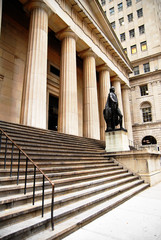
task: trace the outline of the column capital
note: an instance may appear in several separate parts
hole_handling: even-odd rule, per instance
[[[98,72],[103,71],[109,71],[110,73],[110,68],[108,67],[106,63],[103,64],[98,66],[97,65],[97,70]]]
[[[122,89],[125,90],[130,90],[132,88],[126,84],[124,84],[123,86],[122,84]]]
[[[111,81],[120,82],[121,84],[121,79],[117,76],[115,76],[111,78]]]
[[[78,38],[76,34],[74,33],[70,27],[68,27],[64,29],[57,33],[56,36],[59,40],[63,40],[65,37],[69,37],[74,38],[77,42],[77,38]]]
[[[24,6],[25,11],[29,12],[30,13],[33,9],[40,8],[45,10],[49,17],[52,13],[52,12],[50,8],[41,0],[29,0]]]
[[[79,52],[79,56],[83,58],[85,58],[91,56],[95,58],[96,58],[96,55],[90,47],[89,49],[87,49],[81,52]]]

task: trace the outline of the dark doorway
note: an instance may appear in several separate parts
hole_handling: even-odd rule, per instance
[[[157,144],[157,143],[156,139],[152,136],[148,136],[144,137],[142,141],[142,145],[148,145],[153,144]]]
[[[49,116],[48,121],[48,129],[57,131],[58,123],[58,100],[59,102],[58,97],[52,96],[54,95],[49,94],[49,111],[48,118]]]

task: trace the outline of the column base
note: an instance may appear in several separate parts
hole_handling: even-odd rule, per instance
[[[127,130],[125,129],[115,129],[117,130],[105,132],[105,136],[106,146],[105,151],[107,152],[111,152],[126,151],[130,151],[128,139]]]

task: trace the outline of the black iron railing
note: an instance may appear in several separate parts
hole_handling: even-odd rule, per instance
[[[131,140],[129,140],[129,146],[133,149],[139,150],[137,149],[139,149],[139,145],[135,142]]]
[[[36,171],[38,171],[42,176],[42,218],[44,215],[44,207],[45,189],[45,179],[49,182],[52,188],[51,205],[51,226],[53,231],[54,229],[54,219],[53,215],[54,205],[54,184],[47,176],[27,154],[10,138],[7,133],[3,131],[4,130],[0,128],[0,151],[1,153],[2,145],[2,137],[4,134],[4,145],[5,143],[4,152],[4,169],[6,168],[7,158],[8,142],[10,141],[12,145],[11,150],[11,158],[9,162],[10,166],[10,177],[12,176],[13,160],[14,162],[13,156],[15,148],[16,149],[18,149],[18,158],[17,177],[17,185],[19,184],[20,166],[21,159],[21,155],[25,156],[26,160],[25,171],[25,177],[24,190],[24,194],[26,194],[27,190],[27,184],[28,166],[28,162],[32,163],[34,169],[33,186],[33,202],[32,200],[33,206],[35,202],[35,198],[36,180]]]

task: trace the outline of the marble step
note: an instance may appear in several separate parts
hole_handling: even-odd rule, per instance
[[[107,205],[109,210],[111,209],[132,196],[138,192],[149,186],[138,181],[137,183],[129,183],[122,186],[117,187],[106,192],[100,193],[94,196],[89,197],[88,200],[86,198],[68,205],[59,208],[54,211],[54,219],[56,224],[56,228],[55,226],[56,231],[51,231],[50,226],[50,213],[46,213],[43,218],[39,216],[37,217],[33,217],[30,219],[23,219],[25,220],[18,223],[14,222],[13,224],[2,228],[0,232],[0,237],[4,239],[17,239],[24,235],[30,237],[33,231],[39,231],[39,232],[45,228],[49,227],[49,232],[57,238],[60,233],[59,224],[61,224],[61,220],[65,221],[72,216],[72,222],[75,216],[77,218],[84,215],[85,217],[79,223],[89,221],[94,219],[97,216],[107,211]],[[86,212],[91,210],[92,207],[92,215]],[[48,239],[50,235],[46,235],[47,237],[43,239]],[[36,239],[41,239],[35,235]],[[112,200],[110,205],[110,199],[114,199]],[[105,205],[103,209],[101,205]],[[66,230],[69,226],[66,225]],[[93,211],[95,207],[97,210]],[[119,195],[119,201],[117,200]]]
[[[99,217],[107,213],[137,194],[142,191],[146,189],[148,186],[147,184],[142,184],[123,193],[111,199],[85,211],[77,215],[72,218],[66,219],[63,221],[55,224],[55,228],[52,232],[51,228],[44,229],[41,231],[32,235],[26,237],[25,239],[28,240],[38,240],[36,239],[43,240],[55,240],[62,239],[70,234],[75,231],[89,223]]]
[[[62,171],[54,172],[54,171],[51,173],[45,172],[46,176],[52,180],[54,181],[57,179],[59,179],[66,178],[66,179],[74,177],[76,178],[90,176],[93,174],[93,178],[94,177],[99,173],[104,173],[110,175],[114,175],[121,171],[126,171],[128,170],[123,170],[123,167],[121,166],[113,166],[115,167],[97,168],[85,170],[72,171],[60,172]],[[17,183],[17,176],[11,176],[13,177],[7,176],[3,177],[0,177],[0,182],[1,186],[3,186],[7,184],[13,184]],[[34,176],[35,175],[28,175],[27,177],[27,181],[28,183],[33,182]],[[25,179],[25,175],[20,175],[19,178],[19,183],[24,183]],[[42,177],[42,175],[41,174],[37,172],[36,177],[36,181],[41,181]]]
[[[116,182],[112,183],[106,183],[99,186],[94,186],[87,189],[78,190],[74,192],[69,192],[64,195],[55,196],[55,198],[54,205],[55,209],[80,200],[86,198],[93,196],[106,191],[110,189],[115,187],[116,188],[120,185],[126,184],[130,182],[131,182],[132,179],[127,178],[125,181],[125,179],[117,180]],[[27,218],[28,214],[28,218],[34,215],[41,215],[41,210],[42,204],[41,200],[35,202],[35,205],[29,204],[25,204],[25,206],[13,207],[10,209],[2,212],[0,215],[1,229],[3,226],[5,221],[5,224],[11,224],[11,222],[14,222],[14,218],[16,217],[16,222],[18,222],[18,216],[22,220]],[[51,204],[51,199],[49,198],[50,199],[45,199],[44,206],[44,212],[46,212],[50,210]],[[143,180],[133,179],[133,185],[134,184],[139,184],[143,183]]]
[[[116,177],[119,175],[124,174],[129,172],[125,169],[121,169],[121,170],[107,172],[91,174],[83,176],[78,176],[76,175],[72,177],[67,178],[63,178],[63,176],[59,179],[54,179],[54,181],[55,185],[64,186],[69,185],[67,184],[73,185],[73,184],[82,182],[89,181],[97,179],[101,179],[105,177]],[[9,180],[5,182],[7,183],[0,187],[0,197],[2,197],[5,195],[7,196],[13,193],[13,192],[18,193],[20,193],[24,191],[24,184],[21,184],[17,185],[17,183],[13,184],[14,183],[10,184],[10,178],[7,179]],[[31,192],[33,189],[33,183],[28,183],[27,186],[27,192]],[[42,188],[42,182],[39,181],[38,183],[36,180],[36,189],[38,190]],[[46,181],[45,186],[46,189],[51,187],[50,183]],[[132,174],[131,172],[130,174]],[[1,185],[1,181],[0,182]],[[1,180],[1,177],[0,179]]]
[[[80,182],[82,183],[76,183],[72,185],[71,184],[63,186],[58,186],[60,185],[56,184],[55,189],[55,196],[62,195],[66,194],[70,192],[75,192],[80,190],[102,185],[108,183],[113,187],[118,185],[119,182],[123,182],[132,181],[138,179],[138,177],[134,176],[130,173],[127,173],[123,174],[110,177],[107,177],[90,181]],[[32,203],[33,196],[33,192],[27,192],[26,194],[22,193],[16,194],[13,191],[13,194],[8,196],[4,195],[0,200],[0,210],[10,209],[11,208],[15,206],[20,206],[21,204]],[[42,199],[42,190],[40,190],[35,192],[35,201],[38,200]],[[52,191],[51,188],[45,190],[45,197],[50,199]]]
[[[117,166],[115,165],[119,164],[112,160],[104,160],[98,159],[100,160],[85,161],[81,160],[77,161],[76,160],[72,161],[67,160],[65,161],[60,161],[53,159],[53,161],[44,159],[44,161],[34,161],[37,165],[43,168],[44,167],[49,167],[47,166],[56,167],[70,167],[74,165],[76,167],[80,167],[81,169],[82,165],[84,167],[95,166],[99,165],[98,166],[104,165],[109,166]],[[21,167],[22,169],[26,167],[26,160],[24,159],[22,160],[21,161]],[[17,161],[13,161],[12,166],[13,169],[17,169],[18,165],[18,163]],[[4,167],[4,163],[0,160],[0,166],[1,172],[5,171]],[[9,159],[6,162],[6,169],[10,169],[11,160],[10,158],[10,162]],[[31,164],[29,161],[28,166],[32,166],[32,162]]]
[[[108,169],[114,168],[118,166],[118,164],[107,164],[109,163],[101,164],[96,164],[82,165],[60,166],[54,166],[54,164],[50,164],[46,163],[46,166],[43,166],[38,163],[38,165],[45,174],[52,172],[53,173],[58,172],[75,171],[83,170],[103,168],[110,168]],[[5,169],[0,170],[0,177],[7,176],[11,175],[10,174],[10,167],[9,167]],[[12,166],[12,176],[17,176],[17,170],[18,164]],[[28,175],[33,175],[34,169],[32,164],[28,165]],[[23,166],[23,168],[21,163],[21,166],[20,171],[20,175],[24,175],[26,170],[26,166],[25,161]]]
[[[17,124],[9,123],[1,121],[0,122],[0,127],[8,132],[16,134],[14,135],[16,136],[20,136],[20,134],[26,138],[27,139],[29,135],[31,140],[33,136],[34,139],[42,140],[47,139],[45,140],[55,141],[55,140],[59,141],[61,140],[65,142],[67,141],[70,142],[70,141],[74,143],[75,144],[80,144],[78,143],[84,144],[88,144],[95,147],[95,148],[97,147],[101,149],[104,148],[104,143],[103,141],[87,138],[61,133],[55,131],[47,130],[36,128],[26,126]]]

